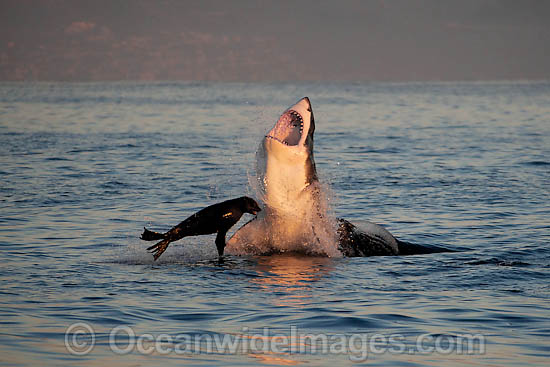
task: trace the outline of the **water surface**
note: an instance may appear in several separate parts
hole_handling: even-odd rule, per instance
[[[365,364],[373,366],[546,366],[550,353],[549,288],[550,260],[550,83],[310,84],[93,83],[89,84],[0,83],[0,280],[0,363],[7,366],[46,365],[134,366],[139,365],[326,365]],[[254,195],[248,180],[253,174],[256,147],[282,111],[305,95],[311,98],[316,118],[315,156],[320,179],[330,187],[334,213],[358,224],[367,220],[382,224],[398,238],[415,243],[442,244],[461,251],[417,256],[362,258],[328,258],[285,255],[258,257],[230,257],[218,264],[213,236],[189,238],[173,244],[156,264],[138,238],[143,226],[163,231],[204,206],[244,194]],[[114,327],[130,327],[136,335],[150,334],[155,341],[167,334],[160,346],[174,349],[184,338],[203,338],[198,350],[115,353],[108,340]],[[87,355],[72,355],[65,344],[67,328],[82,321],[95,331],[95,346]],[[241,341],[262,340],[275,347],[278,335],[284,343],[275,351],[244,348],[235,353],[209,349],[206,340],[230,336]],[[428,350],[438,340],[451,343],[464,335],[482,335],[485,348],[470,355],[451,348],[447,353],[418,350],[418,338]],[[293,334],[324,335],[331,340],[332,353],[312,349],[304,339],[290,339]],[[358,350],[338,349],[338,340],[351,340],[355,334]],[[364,349],[368,351],[367,360],[352,362]],[[76,342],[91,341],[82,335]]]

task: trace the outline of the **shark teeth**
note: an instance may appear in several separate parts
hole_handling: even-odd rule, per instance
[[[280,139],[270,135],[268,135],[264,137],[269,138],[277,141],[285,145],[290,146],[287,142],[283,141]]]
[[[300,122],[300,132],[302,135],[303,131],[304,124],[302,116],[297,112],[293,110],[289,110],[291,111],[288,111],[289,115],[290,115]],[[294,125],[292,126],[296,126],[298,125]],[[293,120],[294,122],[294,119]]]
[[[299,128],[299,135],[298,140],[300,140],[303,134],[304,130],[304,121],[302,116],[297,111],[293,110],[287,110],[281,117],[279,121],[272,131],[264,137],[275,140],[287,146],[293,146],[298,144],[298,141],[295,141],[296,137],[295,136],[291,138],[291,134],[296,131],[296,128]],[[291,144],[287,141],[290,138],[295,143]],[[284,134],[285,138],[283,139],[277,136],[283,136]]]

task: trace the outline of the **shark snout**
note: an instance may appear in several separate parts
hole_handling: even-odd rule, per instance
[[[311,112],[311,104],[310,99],[306,96],[305,96],[296,104],[299,105],[303,105],[303,107],[307,110],[305,111]]]

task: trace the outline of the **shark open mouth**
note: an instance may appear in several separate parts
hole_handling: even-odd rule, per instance
[[[274,128],[270,131],[266,137],[272,139],[289,146],[295,146],[299,144],[304,130],[304,121],[302,116],[297,112],[293,110],[288,110],[280,117]]]

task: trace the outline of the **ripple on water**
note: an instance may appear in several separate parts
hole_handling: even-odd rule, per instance
[[[550,266],[548,207],[550,85],[545,83],[404,83],[269,85],[182,83],[0,84],[0,100],[5,102],[0,131],[1,170],[0,267],[0,355],[9,365],[131,364],[194,365],[253,365],[264,364],[343,365],[349,362],[348,354],[229,354],[143,355],[132,353],[116,359],[109,348],[109,330],[118,325],[129,325],[139,334],[240,335],[268,330],[288,335],[292,324],[302,333],[338,335],[357,333],[405,336],[406,347],[413,346],[418,335],[455,337],[463,333],[485,335],[487,346],[485,355],[434,354],[422,355],[371,354],[366,364],[377,366],[548,365]],[[385,225],[401,240],[456,249],[455,253],[379,258],[333,259],[289,255],[257,257],[228,256],[219,263],[212,235],[186,239],[173,244],[156,263],[138,238],[143,226],[166,230],[206,204],[253,193],[248,187],[248,177],[254,174],[254,157],[258,142],[284,108],[306,94],[317,109],[316,162],[320,178],[331,185],[333,211],[357,224],[367,220]],[[86,357],[71,356],[63,346],[67,327],[75,322],[87,322],[96,329],[96,348]]]

